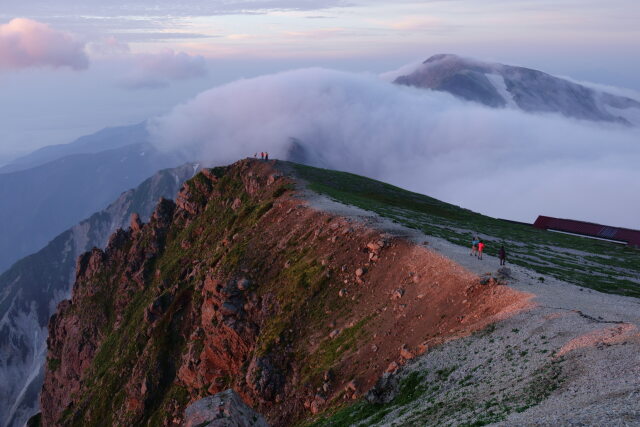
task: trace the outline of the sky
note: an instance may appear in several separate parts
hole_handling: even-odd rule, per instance
[[[640,2],[633,0],[444,0],[440,1],[324,0],[139,0],[135,2],[86,0],[4,0],[0,13],[0,162],[42,146],[65,142],[107,126],[134,123],[165,112],[209,88],[227,82],[296,68],[317,67],[377,74],[445,52],[534,68],[579,80],[640,90],[640,54]]]

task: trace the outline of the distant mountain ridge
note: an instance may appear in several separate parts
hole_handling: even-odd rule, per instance
[[[479,103],[494,108],[512,107],[530,113],[556,113],[571,118],[593,121],[619,123],[629,125],[640,125],[640,102],[634,99],[601,91],[533,69],[494,63],[483,62],[450,54],[439,54],[429,58],[411,73],[397,77],[393,82],[397,84],[447,92],[459,98]]]
[[[198,169],[196,164],[187,164],[176,168],[158,172],[135,189],[124,193],[106,209],[93,215],[59,235],[40,251],[21,260],[0,276],[0,426],[22,426],[28,417],[37,411],[37,397],[41,387],[46,348],[47,324],[58,303],[69,295],[77,256],[94,247],[104,247],[110,235],[118,228],[128,228],[130,215],[136,211],[144,221],[148,220],[158,200],[162,197],[169,199],[175,197],[183,182],[193,176]]]
[[[92,134],[82,136],[71,143],[47,146],[19,158],[0,168],[0,174],[15,172],[35,167],[70,155],[83,154],[92,154],[129,145],[140,144],[149,142],[149,135],[146,127],[146,123],[143,122],[138,124],[126,126],[108,127]]]
[[[149,144],[135,144],[95,153],[69,155],[32,168],[10,173],[0,174],[0,198],[3,208],[0,212],[0,272],[4,270],[17,260],[44,247],[54,236],[95,212],[103,209],[123,191],[136,186],[160,169],[177,166],[180,162],[175,155],[162,153]]]

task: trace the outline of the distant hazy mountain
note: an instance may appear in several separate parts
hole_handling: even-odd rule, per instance
[[[600,91],[560,78],[536,70],[494,63],[487,63],[448,54],[440,54],[429,58],[413,72],[395,79],[395,83],[447,92],[463,99],[480,103],[494,108],[511,107],[534,113],[558,113],[571,118],[588,120],[640,125],[640,104],[637,100]]]
[[[46,354],[47,323],[60,300],[68,297],[74,277],[76,257],[93,247],[104,247],[110,235],[118,228],[127,228],[131,213],[138,212],[144,221],[148,220],[160,197],[174,198],[184,181],[192,177],[197,170],[197,165],[189,164],[173,169],[160,171],[133,190],[124,193],[106,209],[92,216],[59,235],[40,251],[21,260],[0,276],[0,426],[22,426],[27,419],[36,412],[37,398],[42,385],[42,370]]]
[[[149,137],[145,123],[140,123],[135,125],[105,128],[93,134],[83,136],[72,142],[67,144],[54,145],[45,147],[19,158],[0,168],[0,173],[9,173],[27,169],[47,163],[70,155],[79,154],[90,154],[135,144],[149,143]]]
[[[104,208],[124,190],[137,186],[146,178],[160,169],[176,166],[179,162],[175,156],[163,154],[148,144],[136,144],[96,153],[71,155],[22,171],[0,174],[0,198],[2,205],[0,212],[0,272],[4,270],[17,260],[41,248],[55,236],[92,213]]]

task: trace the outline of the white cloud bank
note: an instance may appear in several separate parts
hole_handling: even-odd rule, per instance
[[[191,156],[221,164],[229,163],[258,151],[268,151],[273,158],[285,158],[292,137],[299,139],[307,149],[312,163],[373,177],[493,216],[531,222],[540,214],[603,222],[613,225],[640,228],[640,137],[638,129],[574,121],[557,116],[539,116],[506,109],[494,110],[460,101],[446,94],[393,85],[374,77],[311,68],[236,82],[207,91],[163,117],[151,121],[150,130],[157,146],[169,150],[180,150]]]
[[[90,63],[84,50],[84,44],[74,39],[70,34],[53,29],[45,24],[25,18],[16,18],[5,24],[0,25],[0,69],[16,69],[45,66],[56,67],[69,67],[77,70],[86,69]]]
[[[173,81],[191,79],[205,76],[207,73],[207,68],[205,58],[199,55],[192,55],[182,52],[176,52],[170,49],[166,49],[158,53],[144,53],[131,55],[129,59],[131,62],[131,72],[124,76],[121,82],[122,86],[131,89],[150,89],[166,87]]]

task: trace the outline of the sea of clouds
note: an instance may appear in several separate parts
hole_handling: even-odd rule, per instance
[[[540,214],[600,222],[640,229],[640,130],[627,126],[579,121],[556,115],[534,115],[511,109],[492,109],[459,100],[445,93],[395,85],[384,78],[322,69],[304,69],[238,81],[203,92],[192,100],[149,122],[152,139],[160,149],[181,151],[185,156],[217,164],[225,164],[267,150],[272,158],[287,158],[293,137],[304,146],[311,164],[348,171],[381,180],[492,216],[530,222]]]

